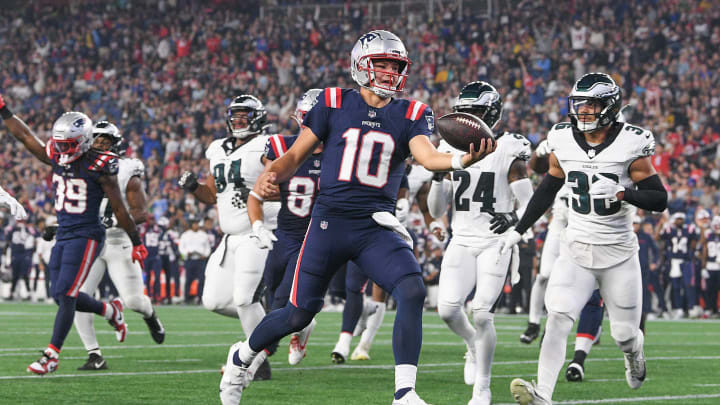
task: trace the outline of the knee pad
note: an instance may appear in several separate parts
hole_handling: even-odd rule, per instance
[[[464,316],[463,309],[461,306],[456,305],[452,305],[445,303],[438,303],[438,313],[441,319],[447,323],[459,315],[457,314]]]
[[[475,310],[474,308],[472,312],[473,316],[473,321],[475,325],[479,328],[487,325],[488,324],[493,322],[494,318],[494,313],[484,310]]]
[[[298,332],[305,328],[312,321],[316,314],[316,313],[300,308],[288,303],[286,307],[289,309],[288,319],[288,323],[293,332]]]
[[[548,315],[546,325],[546,329],[551,328],[558,331],[562,333],[566,336],[570,334],[574,323],[574,321],[568,314],[555,312],[549,312]]]
[[[613,323],[611,321],[611,334],[616,343],[620,349],[624,352],[628,352],[632,351],[634,343],[634,339],[637,335],[638,328],[633,326],[629,323],[625,322]]]
[[[416,304],[423,305],[426,297],[426,289],[423,281],[419,273],[405,277],[398,282],[392,292],[393,297],[399,304],[403,302],[415,303]]]
[[[136,312],[141,312],[144,308],[145,301],[150,299],[143,295],[134,295],[123,299],[126,307]]]

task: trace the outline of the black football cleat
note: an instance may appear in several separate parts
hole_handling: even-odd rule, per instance
[[[153,339],[157,344],[163,344],[165,336],[165,332],[164,328],[162,324],[158,318],[156,313],[154,310],[152,314],[149,318],[144,318]]]
[[[538,338],[539,334],[540,328],[539,324],[533,323],[528,322],[527,329],[521,334],[520,339],[521,343],[529,344]]]
[[[77,369],[79,370],[86,371],[105,370],[108,368],[106,362],[102,356],[94,353],[91,353],[86,363],[82,366]]]
[[[271,380],[272,374],[270,364],[267,358],[258,368],[255,372],[253,379],[253,381],[260,381]]]
[[[572,362],[567,367],[565,375],[568,382],[582,382],[584,378],[584,368],[582,364],[574,362]]]

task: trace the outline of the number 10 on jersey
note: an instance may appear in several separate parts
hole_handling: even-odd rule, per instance
[[[372,187],[381,188],[387,183],[389,174],[392,155],[395,148],[395,142],[391,135],[383,132],[372,130],[361,136],[359,128],[350,128],[341,136],[346,140],[338,176],[338,180],[349,182],[352,180],[353,171],[359,183]],[[372,170],[370,166],[373,159],[373,152],[377,144],[380,144],[380,154],[377,160],[377,167]]]

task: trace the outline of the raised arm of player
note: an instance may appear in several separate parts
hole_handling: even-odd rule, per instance
[[[105,194],[108,198],[109,202],[118,221],[118,225],[126,231],[132,242],[133,246],[132,257],[134,262],[139,262],[141,266],[144,266],[144,261],[148,253],[138,233],[136,224],[130,215],[126,206],[122,198],[121,192],[118,184],[116,175],[101,175],[98,180],[102,187]]]
[[[475,145],[471,143],[469,153],[462,155],[459,162],[463,167],[453,167],[458,165],[453,163],[454,155],[449,153],[440,153],[425,135],[413,136],[409,143],[410,150],[414,158],[427,169],[433,171],[443,171],[460,170],[482,159],[489,154],[495,151],[498,143],[491,141],[481,140],[480,145],[476,151]]]
[[[23,120],[11,113],[7,107],[1,95],[0,96],[0,114],[10,133],[17,139],[36,157],[42,162],[48,165],[51,165],[51,161],[46,152],[45,145],[33,132],[26,124]]]
[[[137,176],[132,176],[128,182],[126,189],[126,193],[129,209],[129,214],[137,225],[146,222],[148,213],[147,202],[147,197],[142,182],[141,178]]]
[[[283,156],[273,161],[269,168],[259,176],[254,189],[262,198],[266,198],[276,195],[279,191],[277,184],[288,181],[296,171],[299,166],[310,156],[320,142],[320,140],[309,127],[304,127],[297,139],[294,143]]]

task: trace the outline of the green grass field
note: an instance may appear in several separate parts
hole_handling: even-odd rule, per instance
[[[98,372],[83,372],[75,370],[86,360],[86,354],[74,329],[63,347],[59,370],[49,377],[37,377],[25,372],[26,365],[37,359],[49,340],[56,306],[38,304],[0,303],[0,404],[218,404],[219,367],[224,363],[229,345],[242,337],[238,321],[211,313],[199,307],[171,306],[156,309],[168,332],[164,345],[154,345],[139,314],[127,313],[130,333],[125,343],[116,343],[113,331],[105,322],[96,317],[99,339],[110,369]],[[624,379],[622,356],[609,335],[606,319],[604,334],[586,362],[586,382],[568,384],[561,375],[555,394],[556,404],[622,404],[720,404],[720,321],[673,322],[661,321],[649,322],[645,348],[648,359],[648,380],[639,391],[630,391]],[[390,404],[394,386],[392,353],[390,342],[394,312],[388,314],[371,353],[372,361],[333,366],[329,355],[339,333],[340,313],[321,313],[305,360],[297,367],[287,365],[287,341],[283,341],[277,355],[272,358],[273,380],[252,384],[244,393],[242,404]],[[435,405],[464,404],[470,399],[472,388],[463,384],[462,373],[464,346],[444,325],[435,312],[424,316],[424,342],[417,384],[418,391],[425,400]],[[518,339],[527,319],[519,316],[497,316],[496,321],[498,340],[492,381],[493,403],[512,403],[508,387],[512,377],[535,378],[539,345],[522,345]]]

